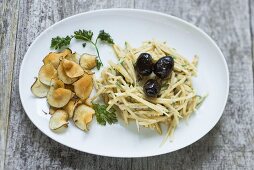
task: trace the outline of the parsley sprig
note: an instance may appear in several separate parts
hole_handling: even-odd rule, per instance
[[[105,42],[109,44],[114,44],[114,42],[110,35],[103,30],[101,30],[98,36],[97,36],[95,44],[97,44],[98,39],[100,39],[100,40]]]
[[[61,49],[62,47],[66,47],[70,45],[70,42],[73,37],[73,36],[60,37],[58,36],[54,38],[52,38],[51,42],[51,46],[49,47],[56,49]]]
[[[96,50],[97,56],[96,60],[97,64],[97,69],[99,70],[103,64],[101,60],[99,51],[97,46],[98,40],[102,40],[100,41],[110,44],[114,44],[114,42],[110,35],[103,30],[100,31],[94,43],[93,39],[92,41],[93,36],[93,32],[90,30],[86,30],[82,29],[84,30],[79,30],[74,32],[74,35],[64,37],[60,37],[58,36],[54,38],[52,38],[50,47],[56,49],[60,49],[64,47],[68,47],[70,44],[72,38],[74,38],[78,40],[80,40],[91,43],[95,48]],[[83,43],[83,47],[85,47],[87,43]]]
[[[115,112],[116,111],[112,108],[108,111],[106,110],[107,106],[105,105],[95,104],[94,102],[93,107],[95,111],[96,118],[98,123],[102,125],[106,125],[106,123],[111,124],[113,124],[117,122],[117,118]]]
[[[79,40],[87,41],[91,41],[93,36],[93,32],[89,30],[90,31],[84,30],[78,30],[80,31],[75,31],[74,33],[74,37]]]

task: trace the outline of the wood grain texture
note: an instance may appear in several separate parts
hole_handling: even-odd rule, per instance
[[[250,27],[250,1],[246,0],[241,1],[235,0],[212,0],[208,1],[198,0],[181,0],[177,1],[147,0],[125,1],[110,0],[94,1],[90,0],[84,1],[48,1],[44,0],[31,2],[20,0],[19,16],[15,56],[11,99],[9,131],[5,165],[5,169],[107,169],[146,169],[150,170],[161,169],[253,169],[254,165],[254,132],[253,115],[254,111],[253,96],[253,79],[251,49],[252,43]],[[226,108],[221,119],[212,131],[199,141],[179,151],[155,157],[132,159],[127,159],[111,158],[92,155],[73,150],[58,143],[50,139],[36,128],[28,118],[23,109],[19,98],[18,89],[18,75],[20,64],[27,49],[37,35],[46,28],[65,17],[78,13],[94,9],[108,8],[111,7],[131,7],[155,10],[177,16],[197,25],[210,35],[217,43],[221,48],[226,58],[229,67],[230,75],[230,93]]]
[[[4,164],[5,154],[7,130],[9,114],[9,107],[11,92],[12,74],[14,58],[15,45],[17,25],[18,13],[18,1],[14,0],[8,1],[0,1],[0,10],[1,8],[0,17],[0,57],[1,55],[0,64],[0,83],[1,87],[0,94],[0,169],[3,169]]]
[[[249,5],[250,21],[251,37],[252,42],[251,46],[252,50],[252,61],[253,77],[253,84],[254,82],[254,0],[249,0]]]

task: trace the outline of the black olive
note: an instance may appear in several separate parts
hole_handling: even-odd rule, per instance
[[[137,73],[141,76],[147,76],[151,74],[152,72],[153,65],[153,61],[151,55],[147,53],[141,53],[138,58],[136,62],[136,69]]]
[[[173,69],[174,65],[174,61],[172,57],[170,56],[166,56],[161,58],[154,64],[154,72],[159,78],[163,79],[169,76]]]
[[[160,91],[161,87],[161,86],[157,81],[153,79],[150,79],[144,84],[143,89],[145,94],[149,97],[157,97]]]

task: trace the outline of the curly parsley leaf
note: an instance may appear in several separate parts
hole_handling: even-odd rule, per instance
[[[91,41],[93,36],[93,32],[89,30],[88,31],[86,30],[78,30],[80,31],[75,31],[74,33],[74,37],[79,40],[88,41],[92,42]]]
[[[104,41],[110,44],[114,44],[114,42],[109,33],[107,33],[103,30],[102,29],[97,37],[96,41],[97,43],[97,39],[101,39],[99,40]]]
[[[58,36],[56,37],[51,39],[51,45],[50,47],[54,49],[61,49],[62,47],[66,47],[70,45],[71,40],[73,37],[74,36],[70,36],[62,37]]]
[[[111,124],[113,124],[117,122],[118,121],[116,116],[115,111],[113,108],[108,111],[106,110],[107,106],[106,105],[94,104],[93,105],[93,109],[94,107],[97,122],[102,125],[106,125],[106,123]]]

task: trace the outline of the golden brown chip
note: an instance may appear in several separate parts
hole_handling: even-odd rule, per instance
[[[34,95],[38,97],[46,97],[49,90],[49,86],[46,85],[40,82],[40,81],[37,77],[36,79],[32,86],[31,85],[31,90]]]
[[[77,80],[79,78],[75,77],[77,78],[71,78],[67,76],[63,68],[63,65],[61,61],[57,69],[58,77],[61,81],[62,80],[65,84],[71,84]]]
[[[67,103],[68,104],[64,106],[63,109],[68,113],[69,117],[70,120],[73,116],[74,111],[77,103],[76,102],[74,99],[72,99]]]
[[[68,55],[72,54],[72,50],[69,48],[64,49],[61,53],[63,53],[63,56],[66,57]]]
[[[57,107],[55,108],[60,108],[66,105],[73,96],[73,94],[70,90],[62,88],[60,88],[54,89],[52,86],[49,91],[47,96],[47,100],[50,106]]]
[[[68,77],[73,78],[81,76],[85,73],[84,72],[80,65],[72,61],[66,60],[68,59],[63,59],[62,61],[62,65],[65,72]]]
[[[95,113],[94,109],[83,104],[78,106],[76,107],[78,108],[76,108],[74,113],[73,120],[76,126],[82,130],[83,130],[87,131],[88,129],[88,124],[92,121],[93,115],[94,113],[95,115]]]
[[[83,99],[87,99],[90,95],[92,91],[93,87],[93,80],[92,75],[84,74],[82,78],[81,78],[77,81],[74,83],[73,82],[75,94],[80,98]]]
[[[66,126],[67,128],[68,122],[68,113],[66,111],[62,110],[57,110],[51,117],[49,123],[49,125],[50,129],[55,130],[60,128],[64,126]]]
[[[52,79],[57,77],[57,71],[52,64],[45,64],[47,65],[43,65],[40,70],[39,72],[39,76],[38,77],[40,81],[44,84],[49,86],[51,83],[51,81]]]
[[[58,67],[60,60],[61,57],[63,57],[63,54],[61,53],[50,52],[43,60],[43,63],[46,64],[50,64],[50,63],[56,68]]]
[[[95,55],[87,54],[83,54],[80,58],[80,65],[83,69],[88,70],[90,70],[94,68],[97,64],[96,57]]]
[[[77,53],[72,53],[74,54],[69,54],[64,58],[66,59],[74,62],[78,64],[79,64],[79,57]]]
[[[45,64],[49,64],[50,63],[56,68],[57,68],[60,62],[60,59],[72,54],[72,51],[70,49],[66,49],[61,52],[51,52],[43,59],[43,63]]]
[[[58,108],[57,108],[50,106],[49,109],[49,114],[52,115],[56,112]]]
[[[63,83],[64,82],[56,78],[55,78],[51,80],[51,85],[54,89],[61,88],[65,88],[65,84]]]

